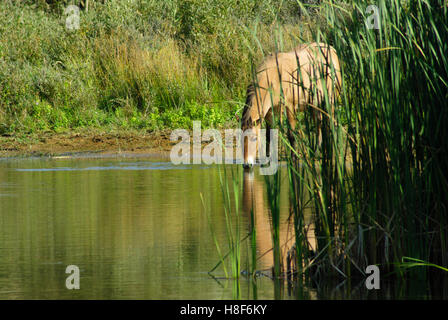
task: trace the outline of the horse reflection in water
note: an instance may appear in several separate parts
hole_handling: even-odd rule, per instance
[[[248,215],[250,221],[251,210],[253,210],[256,235],[257,257],[257,268],[266,275],[271,276],[273,261],[273,248],[271,232],[270,213],[269,205],[265,198],[264,182],[262,178],[254,176],[254,171],[244,171],[243,184],[243,212]],[[294,227],[293,222],[291,217],[290,221],[285,221],[287,218],[286,214],[281,216],[282,222],[280,225],[281,266],[281,270],[286,271],[288,252],[292,252],[295,241]],[[315,251],[316,247],[316,243],[313,224],[308,226],[307,236],[311,251]]]

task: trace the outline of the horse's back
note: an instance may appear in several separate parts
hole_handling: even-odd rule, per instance
[[[257,69],[257,85],[260,95],[257,95],[257,108],[252,108],[251,113],[252,120],[256,120],[265,116],[271,105],[275,106],[279,104],[282,93],[287,103],[296,110],[303,109],[305,104],[310,102],[309,90],[300,90],[300,88],[307,89],[311,88],[313,81],[317,81],[316,86],[319,93],[313,99],[312,103],[318,104],[324,95],[322,84],[318,79],[325,78],[327,89],[329,96],[333,96],[335,92],[334,88],[340,83],[341,77],[339,60],[335,49],[330,45],[323,43],[318,43],[314,42],[300,45],[288,52],[282,52],[272,55],[266,57],[263,62]]]
[[[340,69],[339,60],[335,49],[330,45],[323,43],[315,43],[300,44],[290,52],[282,52],[268,56],[257,69],[257,73],[262,77],[269,77],[273,82],[277,78],[279,74],[295,72],[302,66],[314,64],[325,63],[327,62],[333,64],[335,69]]]

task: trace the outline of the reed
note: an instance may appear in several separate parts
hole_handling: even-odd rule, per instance
[[[215,267],[211,269],[209,273],[212,273],[219,265],[223,265],[223,267],[226,278],[231,278],[235,280],[239,279],[241,272],[241,243],[249,237],[250,233],[243,239],[241,236],[241,221],[239,203],[241,174],[238,174],[240,170],[232,168],[229,174],[232,182],[229,182],[228,172],[225,166],[223,172],[219,168],[219,173],[220,183],[224,206],[224,212],[226,231],[226,241],[227,253],[223,256],[220,244],[214,232],[214,229],[210,222],[210,218],[201,193],[201,198],[204,208],[215,245],[220,258],[220,260]],[[228,270],[226,262],[227,258],[230,265],[230,273]],[[252,228],[252,233],[253,235],[256,229]]]
[[[293,268],[287,271],[304,278],[323,279],[330,277],[348,279],[348,287],[352,277],[364,277],[367,265],[379,265],[383,274],[392,274],[403,280],[415,277],[434,282],[434,277],[448,267],[448,226],[447,221],[448,193],[448,134],[447,130],[448,70],[448,8],[445,1],[427,0],[391,1],[379,0],[376,4],[379,9],[379,29],[369,29],[366,25],[370,14],[366,13],[368,1],[328,1],[315,8],[320,21],[327,22],[299,34],[311,34],[310,38],[298,40],[328,43],[335,48],[341,61],[342,82],[335,87],[340,95],[333,102],[324,88],[324,101],[318,106],[309,105],[303,114],[298,115],[298,124],[295,130],[291,130],[285,114],[283,123],[275,122],[274,127],[280,129],[282,142],[287,151],[289,190],[296,242],[288,257],[293,260]],[[279,174],[265,178],[272,224],[273,269],[276,279],[284,273],[279,245]],[[234,277],[239,269],[237,236],[229,231],[228,237]],[[312,211],[312,225],[316,242],[315,247],[310,246],[309,231],[310,225],[305,223],[303,212],[310,207]],[[275,49],[280,50],[286,37],[282,28],[277,28]],[[256,31],[250,33],[261,48],[262,39],[257,39]],[[223,196],[229,200],[229,187],[223,187]],[[226,213],[230,231],[230,215]],[[252,229],[252,241],[257,230]],[[252,253],[257,252],[252,242]],[[234,185],[235,200],[238,195]]]
[[[353,274],[363,275],[366,265],[376,264],[405,280],[408,270],[402,262],[402,257],[410,257],[422,265],[440,265],[443,269],[448,265],[447,242],[447,205],[448,177],[447,136],[448,60],[446,54],[448,50],[448,10],[445,1],[378,1],[380,30],[368,29],[365,23],[369,16],[366,12],[367,1],[329,2],[321,6],[320,13],[325,16],[330,29],[313,31],[314,40],[334,45],[342,63],[343,80],[336,109],[326,98],[320,107],[322,117],[311,117],[312,107],[305,114],[293,136],[294,145],[286,143],[293,155],[289,157],[291,196],[296,224],[296,270],[300,271],[306,257],[302,237],[305,233],[299,217],[304,201],[309,197],[313,202],[315,233],[317,244],[312,272],[315,277],[325,274],[350,279]],[[431,269],[422,268],[417,276],[426,279]],[[319,143],[318,126],[323,142]]]

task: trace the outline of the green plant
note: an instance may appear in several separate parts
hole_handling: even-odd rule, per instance
[[[328,100],[320,106],[322,113],[321,121],[306,112],[294,135],[295,147],[289,146],[301,162],[290,159],[292,194],[298,209],[308,196],[313,200],[314,219],[317,248],[313,271],[314,275],[329,274],[350,278],[353,273],[363,274],[367,264],[378,264],[405,279],[406,265],[400,263],[403,256],[413,256],[428,261],[434,261],[434,265],[447,265],[447,199],[444,195],[448,190],[446,173],[448,165],[446,132],[447,114],[445,106],[448,95],[448,61],[444,53],[448,48],[443,39],[448,37],[448,11],[443,1],[408,1],[404,7],[401,1],[381,1],[377,3],[381,13],[379,30],[365,28],[366,9],[368,2],[352,2],[348,5],[331,3],[324,5],[326,19],[332,28],[325,33],[315,30],[315,40],[333,44],[343,64],[343,82],[338,107],[333,110]],[[296,223],[296,238],[299,243],[304,232],[302,223]],[[306,258],[305,252],[297,245],[298,265]],[[322,142],[319,141],[317,126],[321,128]],[[429,271],[422,268],[420,276],[425,277]],[[418,258],[418,265],[425,265]]]
[[[220,260],[209,272],[210,275],[221,264],[223,267],[226,278],[233,280],[233,288],[234,298],[237,299],[240,297],[240,285],[239,281],[241,272],[241,244],[250,234],[244,238],[241,237],[241,220],[239,203],[241,184],[241,174],[240,169],[231,169],[230,173],[231,183],[228,182],[229,178],[226,167],[224,165],[224,171],[219,170],[220,185],[223,198],[226,230],[227,253],[223,256],[221,246],[215,234],[204,200],[201,193],[201,199],[207,215],[207,219],[211,232]],[[230,273],[226,265],[226,258],[230,266]]]

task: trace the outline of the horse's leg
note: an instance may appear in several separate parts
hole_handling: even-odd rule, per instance
[[[271,129],[269,124],[267,122],[266,125],[266,157],[269,158],[270,154],[270,140],[271,138],[270,133],[270,129]]]
[[[291,157],[292,163],[295,167],[296,162],[298,161],[298,157],[296,155],[297,149],[297,145],[295,139],[294,133],[296,126],[297,123],[296,114],[294,111],[293,107],[291,107],[287,106],[286,111],[287,109],[287,118],[289,123],[288,138],[290,145],[292,149],[291,152]]]
[[[255,154],[254,161],[255,159],[254,163],[256,163],[256,159],[259,154],[260,145],[261,141],[261,132],[260,134],[261,126],[261,119],[257,121],[254,127],[255,132],[257,141],[256,146]]]
[[[288,131],[288,139],[292,147],[295,149],[295,140],[293,132],[294,132],[296,127],[297,121],[295,112],[292,109],[292,107],[288,107],[286,108],[287,112],[287,117],[290,127],[290,128]]]
[[[268,157],[269,159],[270,153],[270,147],[271,137],[270,132],[272,125],[272,109],[270,109],[266,115],[265,117],[266,131],[266,157]]]
[[[319,111],[316,117],[317,121],[318,140],[318,147],[320,151],[322,144],[322,113],[320,112]]]

